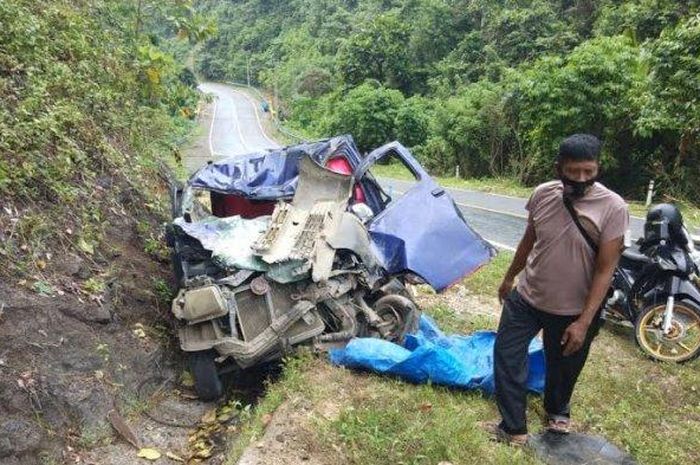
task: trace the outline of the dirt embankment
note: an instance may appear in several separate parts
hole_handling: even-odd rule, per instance
[[[127,464],[146,462],[137,457],[138,448],[128,443],[113,427],[115,412],[135,433],[139,447],[153,447],[163,455],[158,463],[176,463],[178,457],[186,459],[196,453],[191,436],[201,428],[213,406],[197,401],[190,388],[183,359],[177,347],[169,314],[170,292],[174,285],[169,263],[162,245],[152,241],[159,236],[163,217],[146,213],[144,206],[118,200],[133,189],[116,178],[99,194],[110,198],[102,220],[109,224],[99,246],[82,254],[68,253],[58,244],[43,244],[42,256],[31,258],[41,265],[41,276],[19,275],[10,271],[0,272],[0,465],[60,464],[64,463]],[[0,240],[17,240],[13,230],[13,217],[21,216],[30,206],[3,204],[0,214]],[[200,435],[206,446],[201,454],[216,458],[217,443],[206,435]],[[184,152],[199,152],[204,157],[208,148],[200,139]],[[200,123],[200,134],[205,135],[208,122],[205,117]],[[163,180],[161,195],[167,196],[167,186]],[[21,247],[29,257],[31,245]]]
[[[43,288],[28,280],[5,277],[0,283],[0,464],[58,463],[80,455],[82,451],[112,440],[112,431],[107,419],[107,413],[116,408],[128,417],[140,403],[139,387],[151,376],[172,376],[174,359],[169,352],[169,333],[161,298],[157,293],[158,283],[166,283],[169,278],[168,264],[155,261],[144,252],[135,221],[123,215],[110,215],[110,231],[104,246],[89,257],[54,252],[45,265],[52,278],[42,282]],[[85,291],[85,282],[90,279],[99,285],[92,295]]]

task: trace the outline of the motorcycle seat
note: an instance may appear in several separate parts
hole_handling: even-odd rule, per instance
[[[622,256],[626,259],[635,262],[648,263],[652,262],[650,258],[642,253],[636,248],[628,248],[623,251]]]

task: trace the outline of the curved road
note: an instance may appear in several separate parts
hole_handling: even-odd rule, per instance
[[[264,115],[259,108],[259,103],[246,93],[230,85],[206,82],[198,86],[202,91],[213,95],[212,116],[208,134],[209,156],[206,160],[194,159],[189,161],[188,168],[191,172],[207,161],[232,156],[241,155],[262,150],[277,148],[281,146],[266,134],[262,122]],[[507,250],[514,250],[525,228],[526,220],[525,199],[454,188],[446,188],[461,209],[470,225],[484,237],[498,247]],[[404,192],[410,187],[410,182],[391,179],[382,179],[381,183],[387,192]],[[643,221],[638,218],[632,218],[631,226],[633,238],[639,237],[643,229]]]
[[[209,135],[210,147],[210,152],[215,158],[239,155],[267,149],[272,149],[280,147],[278,143],[268,137],[263,128],[260,112],[256,102],[247,94],[229,85],[214,83],[202,83],[199,87],[204,92],[214,95],[213,114]]]

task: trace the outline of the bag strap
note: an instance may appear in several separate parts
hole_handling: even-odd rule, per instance
[[[564,204],[572,219],[580,232],[586,241],[593,251],[597,254],[599,249],[598,246],[581,224],[580,220],[574,208],[570,198],[563,196]]]

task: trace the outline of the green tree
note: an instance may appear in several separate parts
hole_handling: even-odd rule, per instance
[[[405,100],[398,108],[396,112],[394,124],[395,138],[408,147],[414,147],[424,143],[428,137],[432,113],[432,109],[429,103],[425,98],[414,96]]]
[[[356,86],[368,79],[374,79],[389,87],[400,89],[406,91],[410,91],[410,82],[411,66],[406,45],[409,39],[409,27],[396,13],[387,13],[378,16],[363,24],[343,41],[338,53],[337,66],[347,86]]]
[[[529,156],[525,176],[526,180],[533,182],[548,178],[551,174],[553,156],[561,139],[572,133],[589,131],[604,140],[603,165],[609,176],[615,176],[615,169],[624,169],[630,165],[626,161],[631,151],[633,123],[638,111],[634,103],[634,96],[644,79],[645,71],[640,62],[638,49],[626,37],[599,38],[583,43],[564,58],[554,57],[544,58],[534,63],[520,79],[515,87],[519,129]]]
[[[650,72],[645,91],[640,96],[641,112],[636,128],[641,136],[653,139],[657,144],[655,148],[659,157],[652,168],[654,177],[663,179],[670,191],[681,193],[697,192],[697,180],[700,175],[700,17],[696,16],[685,21],[673,28],[665,30],[657,41],[650,42],[647,47]]]
[[[496,9],[485,19],[482,31],[484,37],[487,42],[493,45],[499,56],[512,66],[524,61],[528,61],[547,53],[563,53],[579,40],[568,26],[556,12],[552,2],[545,0],[532,0],[525,6],[519,6],[517,2],[501,10]]]
[[[370,150],[390,141],[395,138],[395,124],[398,111],[404,101],[404,97],[400,91],[387,88],[370,82],[366,82],[349,91],[346,96],[333,106],[326,127],[328,133],[334,134],[347,133],[352,134],[359,148],[364,151]]]

